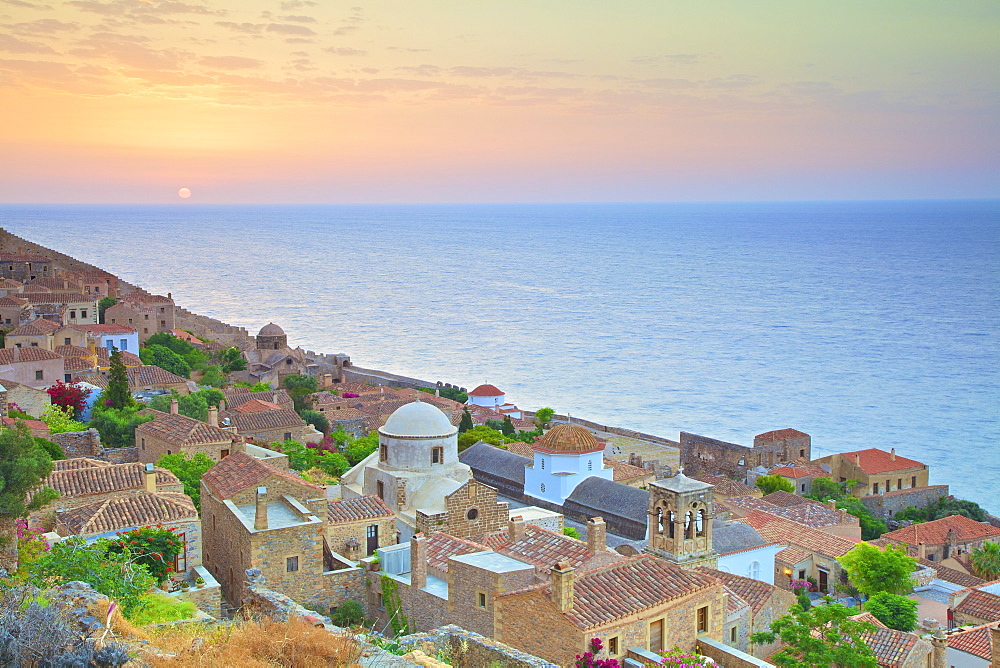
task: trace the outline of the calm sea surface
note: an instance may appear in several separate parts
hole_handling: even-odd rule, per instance
[[[931,465],[931,483],[950,483],[952,492],[1000,513],[1000,201],[735,204],[226,207],[188,206],[0,206],[0,224],[11,232],[85,260],[157,293],[171,292],[179,305],[255,331],[271,320],[284,327],[292,343],[322,352],[347,352],[358,365],[471,387],[484,382],[495,384],[523,408],[549,407],[600,422],[677,438],[680,429],[748,445],[759,432],[790,426],[812,434],[815,455],[871,447],[890,448]]]

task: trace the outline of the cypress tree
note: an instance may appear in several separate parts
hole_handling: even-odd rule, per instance
[[[471,415],[467,408],[463,410],[463,414],[459,426],[459,433],[463,433],[473,428],[473,423]]]
[[[513,436],[516,432],[516,430],[509,415],[505,415],[502,424],[501,428],[501,432],[506,436]]]
[[[108,388],[104,394],[106,400],[110,401],[110,408],[121,409],[132,405],[133,401],[129,386],[127,371],[120,352],[117,348],[113,348],[110,358],[110,368],[108,380]]]

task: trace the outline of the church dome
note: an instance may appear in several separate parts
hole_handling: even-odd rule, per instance
[[[504,396],[504,393],[496,387],[490,384],[483,384],[468,392],[469,396],[478,397],[493,397]]]
[[[379,432],[386,436],[409,437],[444,437],[452,435],[457,431],[457,427],[453,426],[447,416],[439,409],[429,404],[418,401],[414,401],[399,408],[390,415],[384,426],[380,428]]]
[[[575,424],[559,424],[548,431],[533,445],[533,449],[552,454],[580,454],[596,452],[604,449],[591,432],[583,427]]]
[[[260,329],[257,336],[283,336],[286,334],[281,327],[273,323],[269,323]]]

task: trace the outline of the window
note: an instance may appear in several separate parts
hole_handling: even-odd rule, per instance
[[[608,650],[609,656],[616,656],[619,652],[619,639],[617,636],[609,639],[608,642]]]
[[[71,382],[72,375],[70,374],[64,374],[64,382],[67,383],[71,383],[72,381]]]
[[[64,345],[71,345],[71,338],[67,337],[68,338],[64,338]]]
[[[388,457],[387,456],[387,446],[384,444],[380,444],[379,449],[379,460],[383,462],[387,461]]]
[[[434,447],[433,446],[431,456],[432,454],[431,461],[432,464],[439,464],[443,463],[443,447]]]
[[[376,494],[380,499],[385,500],[385,495],[384,482],[379,479],[376,483]]]
[[[120,350],[127,350],[127,339],[120,339]]]
[[[105,339],[105,348],[109,349],[110,350],[114,348],[114,345],[112,340],[111,339],[107,339],[106,341]]]
[[[891,491],[891,482],[888,478],[885,482],[885,492],[887,492]]]
[[[88,317],[87,312],[87,310],[81,310],[81,318],[85,319]]]
[[[220,453],[220,459],[228,457],[230,454],[230,449],[222,449]]]
[[[145,448],[145,441],[144,437],[142,438],[141,439],[141,449],[144,450]]]
[[[912,476],[911,479],[911,487],[916,487],[917,485],[917,480],[916,476]]]
[[[756,561],[752,561],[749,565],[747,569],[747,577],[754,579],[759,579],[760,573],[760,562]]]
[[[799,491],[805,492],[806,490],[806,485],[804,484],[801,485],[801,490]]]
[[[540,492],[544,493],[546,491],[546,487],[544,483],[541,483],[540,486]]]
[[[176,555],[172,564],[175,572],[182,573],[186,571],[186,560],[187,554],[186,535],[182,533],[174,534],[180,542],[181,546],[180,552]]]
[[[285,432],[284,435],[284,439],[285,441],[289,441],[292,439],[292,435],[291,432]]]
[[[649,651],[654,652],[659,652],[663,651],[663,619],[659,619],[649,624]]]
[[[877,483],[873,483],[872,486],[872,493],[874,494],[878,494],[879,492],[879,484]]]
[[[806,577],[806,570],[801,568],[798,572],[798,579],[803,581]]]
[[[697,609],[697,622],[696,631],[699,633],[708,632],[708,606]]]
[[[799,453],[799,457],[801,458],[805,458],[805,449],[800,449]]]
[[[70,318],[72,319],[76,319],[76,312],[75,310],[71,310],[70,313]]]
[[[35,373],[35,380],[42,380],[44,379],[44,375],[43,370],[36,370]]]
[[[592,471],[593,469],[593,462],[592,460],[588,460],[588,471]]]
[[[38,347],[38,343],[36,342],[32,342],[31,345],[31,347]]]
[[[161,320],[160,323],[161,326],[164,327],[165,327],[166,323],[165,320]]]
[[[144,314],[144,320],[148,320],[149,318],[147,313],[145,316]]]
[[[286,557],[286,572],[295,572],[299,570],[298,556],[291,557]]]
[[[737,640],[737,628],[738,627],[734,626],[730,629],[730,642],[734,644]]]
[[[473,508],[468,511],[467,515],[467,519],[471,521],[477,519],[478,515],[478,510],[475,508]]]
[[[486,608],[486,594],[479,591],[478,596],[478,607],[485,610]]]
[[[902,489],[903,489],[903,482],[902,478],[899,478],[897,481],[897,490]]]
[[[543,456],[540,460],[541,462],[541,469],[544,470],[545,468],[545,461]]]

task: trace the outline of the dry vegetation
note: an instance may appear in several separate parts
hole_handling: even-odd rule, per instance
[[[268,620],[243,622],[230,625],[187,625],[149,633],[149,644],[157,650],[144,652],[140,659],[154,668],[161,666],[170,668],[236,666],[243,668],[269,668],[278,666],[291,668],[350,667],[358,665],[362,650],[351,636],[331,632],[298,619],[293,619],[287,622]],[[159,655],[160,651],[177,656]]]

